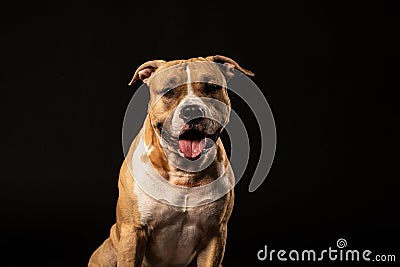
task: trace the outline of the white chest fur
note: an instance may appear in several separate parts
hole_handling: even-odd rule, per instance
[[[161,179],[151,165],[150,161],[143,161],[143,155],[145,155],[144,145],[139,145],[133,154],[131,170],[135,181],[134,192],[136,196],[141,223],[147,227],[150,235],[147,244],[146,249],[145,260],[153,265],[162,259],[163,263],[168,265],[186,265],[192,260],[196,253],[196,250],[201,243],[206,241],[207,234],[209,230],[218,225],[224,212],[225,196],[219,198],[215,201],[209,201],[209,199],[214,197],[220,190],[215,191],[209,190],[208,196],[193,190],[184,190],[159,179]],[[205,200],[206,205],[194,205],[200,203]],[[223,183],[223,187],[227,188],[227,183]]]
[[[140,187],[136,187],[135,192],[137,196],[139,209],[141,216],[141,222],[148,227],[150,235],[149,239],[147,243],[146,254],[147,261],[152,262],[156,262],[160,259],[169,266],[176,265],[186,265],[192,260],[196,253],[196,249],[203,241],[210,229],[218,224],[224,209],[224,197],[214,202],[198,207],[182,207],[172,206],[157,200],[145,193]]]

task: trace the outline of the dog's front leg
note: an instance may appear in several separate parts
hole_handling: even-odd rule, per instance
[[[211,238],[211,239],[203,250],[201,250],[197,256],[197,266],[202,267],[220,267],[221,265],[225,249],[227,233],[227,225],[221,225],[218,234]]]
[[[145,251],[147,239],[147,235],[145,229],[134,227],[130,225],[121,225],[120,233],[120,237],[118,245],[118,262],[117,267],[138,267],[142,266],[142,263]]]

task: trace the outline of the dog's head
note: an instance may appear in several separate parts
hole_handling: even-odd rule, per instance
[[[204,58],[195,58],[187,60],[176,60],[167,62],[162,60],[155,60],[144,63],[137,69],[130,84],[140,79],[150,88],[150,100],[148,108],[148,115],[152,128],[157,135],[163,147],[189,160],[196,160],[208,151],[214,144],[228,121],[230,112],[230,102],[227,90],[227,82],[234,74],[234,68],[248,75],[253,76],[252,72],[243,68],[232,59],[222,56],[211,56]]]

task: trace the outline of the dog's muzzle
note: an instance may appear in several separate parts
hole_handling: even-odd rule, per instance
[[[181,109],[179,117],[185,121],[185,122],[189,121],[193,118],[198,118],[203,117],[205,116],[205,112],[204,108],[199,105],[187,105]]]
[[[162,137],[166,143],[173,148],[177,150],[186,158],[190,160],[195,160],[199,158],[201,154],[213,146],[218,138],[221,131],[222,127],[219,123],[209,118],[200,117],[195,119],[185,122],[178,136],[176,137],[172,136],[165,128],[161,130]]]

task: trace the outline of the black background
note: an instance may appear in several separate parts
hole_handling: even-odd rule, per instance
[[[123,159],[121,140],[122,121],[127,104],[139,85],[127,87],[133,71],[146,60],[186,58],[219,54],[231,57],[257,74],[253,80],[263,91],[274,114],[278,139],[275,161],[266,181],[255,193],[247,193],[250,178],[244,177],[236,188],[235,208],[229,224],[228,240],[224,262],[225,266],[271,266],[268,262],[259,262],[255,254],[266,245],[272,249],[324,249],[335,246],[337,238],[346,238],[349,249],[370,249],[376,254],[395,254],[399,260],[398,177],[394,158],[390,153],[389,135],[397,120],[388,120],[393,105],[387,92],[397,89],[388,79],[397,73],[393,67],[399,56],[397,39],[399,7],[391,2],[370,3],[349,1],[333,4],[301,1],[256,3],[242,2],[224,4],[197,2],[169,3],[139,2],[121,3],[81,2],[77,4],[56,1],[46,3],[16,3],[1,7],[1,112],[2,124],[1,215],[1,266],[85,266],[91,254],[107,236],[110,226],[114,223],[118,172]],[[274,261],[273,266],[285,266],[282,262]],[[251,146],[257,152],[257,140]],[[325,261],[326,265],[344,265]],[[389,263],[382,263],[378,266],[394,266]],[[303,266],[299,262],[289,266]]]

